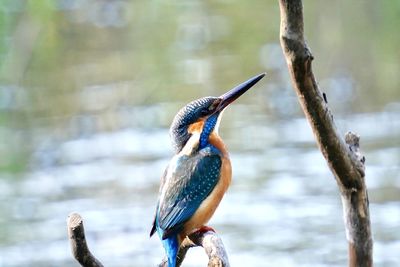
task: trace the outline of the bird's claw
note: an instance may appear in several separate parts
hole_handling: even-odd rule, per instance
[[[211,227],[205,225],[199,228],[199,229],[194,232],[196,233],[203,234],[209,231],[211,231],[215,233],[216,233],[215,229],[214,229]]]

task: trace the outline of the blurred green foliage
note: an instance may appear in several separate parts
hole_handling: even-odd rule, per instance
[[[257,73],[268,71],[269,77],[268,82],[284,89],[288,86],[286,69],[280,54],[276,58],[270,49],[279,46],[279,7],[275,1],[163,1],[39,0],[4,0],[0,5],[0,82],[2,98],[0,116],[1,153],[9,156],[0,159],[0,170],[15,172],[23,170],[38,143],[51,136],[58,140],[71,138],[71,119],[81,116],[108,116],[122,107],[177,101],[185,102],[200,95],[219,94],[231,86]],[[348,83],[343,88],[351,90],[351,102],[346,112],[361,112],[378,111],[384,108],[386,104],[399,99],[400,61],[398,50],[400,35],[396,34],[400,19],[400,5],[398,1],[305,1],[306,35],[315,57],[314,69],[323,86],[325,80],[340,87],[344,78]],[[114,130],[113,126],[100,127],[97,131]]]

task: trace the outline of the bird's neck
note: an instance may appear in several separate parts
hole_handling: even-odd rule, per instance
[[[210,135],[208,140],[209,144],[210,144],[216,148],[221,152],[224,157],[229,158],[229,155],[225,145],[223,141],[216,131],[213,131]]]
[[[200,147],[201,139],[201,132],[193,132],[192,131],[191,136],[183,148],[180,152],[180,154],[186,155],[188,156],[192,155],[197,152],[203,148],[208,146],[211,145],[213,146],[221,152],[225,157],[229,157],[226,147],[223,141],[216,131],[212,131],[208,136],[207,141],[204,147]]]
[[[198,150],[200,137],[200,133],[196,132],[198,133],[192,133],[191,136],[186,143],[182,149],[179,153],[180,154],[189,156],[193,154]]]
[[[200,149],[204,148],[205,147],[209,144],[209,139],[212,132],[214,132],[218,131],[218,126],[216,129],[215,127],[217,123],[218,119],[218,116],[211,116],[203,123],[203,127],[200,135],[199,148]]]
[[[203,120],[199,120],[198,122],[192,124],[187,128],[187,132],[190,136],[180,152],[187,155],[194,153],[192,152],[198,151],[210,145],[214,145],[217,149],[221,148],[221,152],[226,151],[225,146],[222,140],[218,135],[218,131],[220,120],[220,116],[216,115]]]

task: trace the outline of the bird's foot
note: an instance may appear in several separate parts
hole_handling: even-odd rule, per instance
[[[205,225],[201,227],[196,231],[196,233],[203,234],[209,231],[211,231],[215,233],[216,231],[211,227]]]
[[[204,225],[190,234],[182,241],[181,246],[181,247],[184,246],[190,247],[197,246],[202,242],[199,240],[202,240],[205,234],[210,231],[211,231],[215,233],[217,232],[211,227],[207,226]]]

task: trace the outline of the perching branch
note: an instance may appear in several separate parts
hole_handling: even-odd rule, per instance
[[[179,250],[177,258],[177,267],[181,266],[181,265],[188,250],[192,247],[199,246],[203,247],[209,259],[208,267],[230,267],[227,254],[221,239],[216,233],[210,230],[205,232],[200,230],[193,233],[186,238],[182,243]],[[167,261],[165,258],[159,266],[160,267],[167,267]]]
[[[190,247],[202,246],[209,258],[208,267],[230,267],[227,254],[221,239],[219,237],[214,231],[201,229],[193,233],[186,238],[182,243],[178,254],[177,267],[181,265],[186,254]],[[86,240],[85,235],[82,217],[76,213],[71,213],[68,217],[67,222],[68,232],[72,253],[75,259],[84,267],[103,267],[103,264],[97,259],[93,255],[89,250]],[[162,267],[167,266],[167,262],[165,258],[159,266]]]
[[[95,258],[89,250],[86,240],[85,235],[82,218],[79,214],[75,213],[71,213],[68,217],[67,222],[68,232],[72,253],[75,259],[84,267],[103,267],[102,263]]]
[[[319,89],[312,70],[312,64],[313,57],[304,40],[304,34],[303,9],[301,0],[279,0],[281,17],[280,38],[282,48],[286,59],[292,82],[302,108],[311,126],[318,145],[336,179],[341,194],[347,238],[349,245],[349,266],[372,266],[373,262],[372,257],[373,244],[370,225],[368,196],[364,178],[365,158],[359,153],[359,137],[351,133],[346,134],[346,143],[338,132],[334,122],[332,114],[327,104],[326,97]]]

